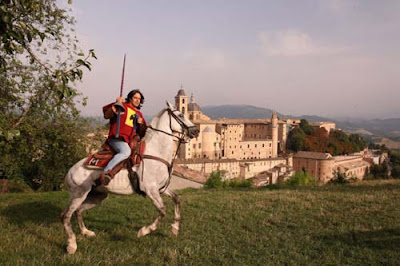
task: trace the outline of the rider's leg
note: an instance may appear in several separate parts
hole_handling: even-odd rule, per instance
[[[109,145],[117,152],[115,156],[113,158],[107,165],[104,169],[102,175],[101,173],[100,180],[102,185],[107,185],[113,177],[109,174],[112,169],[119,163],[128,158],[131,154],[131,149],[128,144],[124,141],[115,139],[113,139],[109,141]]]

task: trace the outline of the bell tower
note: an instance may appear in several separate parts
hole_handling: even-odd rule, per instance
[[[175,105],[177,109],[178,110],[187,117],[188,113],[188,96],[186,96],[184,89],[183,91],[183,87],[181,84],[181,89],[180,89],[175,97]]]
[[[272,157],[274,158],[278,156],[278,120],[277,113],[274,111],[271,118],[272,132]]]

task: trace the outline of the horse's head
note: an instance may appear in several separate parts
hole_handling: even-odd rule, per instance
[[[194,138],[198,136],[199,134],[199,129],[188,119],[178,110],[177,111],[173,105],[171,105],[167,100],[168,111],[170,115],[171,119],[171,130],[178,132],[185,135],[190,138]]]

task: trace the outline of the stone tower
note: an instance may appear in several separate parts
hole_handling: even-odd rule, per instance
[[[175,105],[177,109],[178,110],[187,117],[188,115],[187,110],[188,112],[188,107],[187,109],[188,103],[188,96],[186,96],[185,91],[184,92],[182,85],[180,89],[175,97]]]
[[[203,158],[214,159],[214,149],[213,142],[214,144],[212,137],[213,137],[213,133],[211,129],[208,126],[203,130],[202,135],[202,156]]]
[[[274,111],[271,118],[272,132],[272,157],[274,158],[278,156],[278,118],[276,112]]]

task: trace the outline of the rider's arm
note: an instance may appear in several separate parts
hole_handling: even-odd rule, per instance
[[[145,134],[147,127],[147,125],[145,119],[144,120],[143,116],[141,112],[139,112],[138,125],[138,127],[136,131],[137,135],[139,135],[140,138],[143,138]]]
[[[111,103],[111,104],[104,106],[103,109],[104,118],[106,119],[110,119],[117,113],[116,106],[115,108],[114,103]],[[118,97],[116,100],[116,102],[122,103],[124,99],[123,97]],[[125,112],[121,112],[122,115]]]
[[[104,111],[104,117],[105,119],[109,119],[113,117],[115,113],[114,112],[113,108],[115,108],[112,104],[110,107],[105,110]]]

